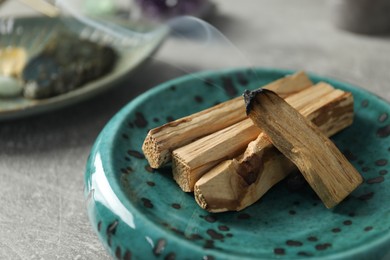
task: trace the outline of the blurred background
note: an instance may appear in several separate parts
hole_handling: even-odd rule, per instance
[[[143,92],[163,82],[192,72],[230,67],[268,67],[306,71],[348,82],[368,90],[390,102],[390,30],[389,1],[381,0],[316,0],[246,0],[242,1],[230,0],[192,1],[192,5],[172,10],[166,7],[177,7],[181,0],[167,1],[162,6],[154,5],[153,1],[125,2],[126,8],[133,10],[132,15],[156,25],[166,24],[170,18],[183,14],[195,15],[206,20],[207,24],[196,20],[183,27],[181,22],[167,23],[177,32],[164,40],[155,54],[148,58],[145,64],[125,76],[115,83],[115,87],[91,98],[61,109],[24,118],[10,119],[0,122],[0,200],[2,204],[0,211],[0,259],[110,259],[90,227],[86,212],[83,193],[83,172],[90,149],[95,139],[108,120],[122,107]],[[6,18],[18,16],[30,16],[38,13],[22,1],[8,0],[0,5],[0,17],[3,21],[3,31]],[[115,11],[109,1],[103,1],[101,6],[95,5],[96,1],[83,1],[90,12]],[[125,11],[122,16],[129,15]]]

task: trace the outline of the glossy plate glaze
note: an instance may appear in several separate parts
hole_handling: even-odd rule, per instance
[[[285,182],[279,183],[258,202],[241,212],[211,214],[199,207],[195,202],[192,194],[182,192],[173,180],[170,167],[158,171],[150,169],[142,153],[141,147],[148,130],[164,123],[190,114],[241,94],[246,89],[253,89],[291,73],[287,71],[263,69],[238,69],[224,71],[200,73],[169,81],[141,95],[121,110],[108,124],[97,139],[88,161],[85,179],[85,192],[90,220],[94,229],[109,252],[118,259],[152,259],[156,257],[163,259],[300,259],[308,258],[325,259],[380,259],[390,252],[390,161],[390,105],[376,96],[351,85],[326,78],[311,75],[313,82],[326,81],[338,88],[353,92],[356,112],[353,125],[332,138],[364,178],[365,182],[343,202],[332,210],[326,209],[309,187],[293,192],[287,190]]]
[[[117,53],[119,58],[111,72],[104,76],[67,93],[46,99],[35,100],[27,99],[22,97],[10,98],[0,98],[0,121],[46,112],[76,103],[91,97],[114,86],[117,82],[136,68],[158,48],[168,33],[168,29],[162,28],[146,41],[139,44],[138,39],[118,40],[111,40],[100,32],[73,19],[68,19],[41,17],[37,16],[17,19],[0,20],[3,24],[8,26],[6,31],[0,34],[0,48],[6,48],[7,46],[22,47],[26,49],[29,57],[36,55],[56,32],[63,30],[70,30],[86,38],[100,42],[106,42],[111,45]],[[141,25],[130,25],[129,29],[141,31],[146,29]]]

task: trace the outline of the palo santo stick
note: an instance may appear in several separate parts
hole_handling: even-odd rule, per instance
[[[254,203],[263,195],[275,184],[284,178],[295,168],[293,163],[274,148],[272,144],[263,137],[265,134],[261,133],[256,141],[251,142],[247,150],[252,156],[246,156],[240,159],[227,160],[219,164],[199,179],[196,183],[194,189],[195,198],[198,204],[203,208],[211,212],[238,211]]]
[[[183,118],[173,121],[162,126],[150,130],[144,142],[142,149],[149,163],[152,168],[159,168],[171,160],[171,151],[177,148],[187,144],[199,138],[234,124],[246,118],[245,111],[242,104],[243,97],[237,97],[237,98],[227,101],[210,108]],[[304,72],[300,72],[293,75],[284,77],[269,84],[263,87],[274,91],[283,97],[293,94],[311,86],[313,84]]]
[[[337,148],[332,141],[325,136],[318,127],[308,120],[275,93],[269,90],[260,90],[253,92],[245,92],[244,96],[247,106],[247,113],[254,123],[264,131],[270,139],[274,146],[297,166],[307,181],[323,202],[327,208],[332,208],[340,202],[354,190],[362,181],[362,177]]]
[[[251,205],[261,198],[271,187],[283,179],[290,173],[297,170],[296,166],[275,148],[269,140],[265,133],[261,133],[256,140],[249,144],[244,154],[232,160],[227,160],[221,163],[208,172],[197,181],[195,185],[195,198],[198,204],[203,208],[211,212],[238,211],[243,209]],[[349,93],[344,92],[340,90],[335,90],[330,93],[318,99],[313,100],[310,104],[300,110],[301,114],[305,116],[317,125],[325,135],[330,136],[352,124],[353,120],[353,96]]]
[[[194,185],[206,172],[219,163],[224,160],[233,158],[243,152],[247,146],[249,142],[253,141],[260,134],[260,129],[254,125],[251,120],[248,118],[233,125],[206,136],[177,149],[172,152],[172,162],[173,176],[183,191],[188,192],[193,191]],[[304,90],[286,98],[287,102],[297,109],[303,108],[308,104],[320,98],[324,95],[333,91],[333,87],[325,83],[320,83],[315,86]]]

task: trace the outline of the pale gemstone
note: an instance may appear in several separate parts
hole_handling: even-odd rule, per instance
[[[0,76],[0,97],[14,97],[19,95],[22,93],[23,87],[22,83],[17,80],[13,78],[4,76]]]

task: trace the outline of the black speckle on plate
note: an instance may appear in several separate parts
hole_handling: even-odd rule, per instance
[[[167,242],[165,239],[159,239],[155,245],[155,248],[154,246],[153,251],[154,255],[158,256],[161,255],[164,250],[166,246]]]
[[[377,130],[377,133],[376,133],[378,137],[383,138],[385,138],[389,136],[390,134],[390,125],[385,125],[387,126],[381,127]]]

